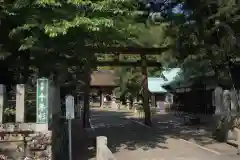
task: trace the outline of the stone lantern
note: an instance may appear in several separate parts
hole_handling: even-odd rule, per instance
[[[128,110],[130,110],[130,100],[128,98],[126,102]]]
[[[117,105],[116,100],[116,96],[112,96],[112,99],[111,108],[117,109],[118,108]]]

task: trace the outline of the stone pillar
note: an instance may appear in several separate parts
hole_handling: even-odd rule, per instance
[[[231,111],[236,112],[237,112],[238,104],[238,94],[236,90],[232,89],[231,92]]]
[[[100,107],[103,107],[104,101],[104,95],[102,90],[101,89],[100,98]]]
[[[0,123],[3,123],[3,117],[4,109],[6,105],[6,89],[5,85],[1,84],[0,85]]]
[[[136,112],[136,108],[138,104],[137,99],[135,97],[133,101],[133,106],[134,112]]]
[[[137,100],[135,98],[133,102],[134,106],[133,104],[134,108],[134,113],[137,113],[137,107],[139,107],[139,104]]]
[[[130,110],[130,100],[129,102],[128,98],[126,102],[128,110]]]
[[[111,108],[118,109],[118,107],[116,101],[116,97],[114,96],[112,97]]]
[[[25,120],[25,84],[17,84],[16,87],[16,122],[21,122],[22,124]]]
[[[223,95],[223,108],[224,106],[223,110],[225,114],[223,115],[227,114],[227,116],[230,112],[231,108],[231,92],[228,90],[224,90]]]
[[[215,115],[219,115],[219,114],[221,115],[223,111],[223,89],[220,87],[216,87],[214,91],[214,104],[216,108],[215,111]]]
[[[100,136],[96,138],[97,145],[96,149],[97,147],[96,156],[96,160],[105,160],[103,159],[108,157],[102,157],[103,152],[102,154],[101,151],[102,153],[102,149],[103,151],[106,145],[107,147],[107,137],[101,136]]]

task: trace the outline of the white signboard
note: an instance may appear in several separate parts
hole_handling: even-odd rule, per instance
[[[66,96],[65,103],[66,101],[66,119],[74,119],[74,97],[71,95],[67,95],[69,96]]]

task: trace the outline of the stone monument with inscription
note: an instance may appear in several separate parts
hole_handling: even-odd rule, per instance
[[[36,108],[36,113],[37,111],[36,118],[36,122],[38,126],[39,127],[35,127],[40,131],[44,131],[48,130],[48,125],[49,115],[48,117],[49,111],[49,83],[48,79],[44,78],[42,78],[37,80],[37,94],[36,99],[37,97],[36,103],[37,101]]]
[[[37,101],[36,108],[36,113],[37,111],[36,119],[36,123],[38,124],[40,131],[41,129],[45,130],[47,128],[51,128],[52,119],[53,115],[55,115],[61,112],[60,101],[60,88],[53,84],[52,82],[45,78],[41,78],[37,80],[37,88],[36,103]]]

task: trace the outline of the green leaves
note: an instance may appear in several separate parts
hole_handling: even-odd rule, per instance
[[[30,39],[32,38],[27,36],[35,36],[40,37],[44,34],[48,35],[50,39],[59,37],[64,36],[68,36],[69,31],[77,31],[77,34],[71,39],[79,39],[79,35],[83,33],[90,33],[90,35],[97,35],[102,36],[101,33],[110,30],[116,34],[120,39],[124,36],[120,36],[120,34],[126,34],[128,40],[130,40],[134,29],[133,25],[127,25],[131,23],[133,24],[131,20],[133,15],[131,13],[136,9],[135,0],[105,0],[93,1],[89,0],[85,1],[79,0],[70,0],[66,1],[58,0],[41,0],[35,1],[17,0],[12,7],[16,12],[18,16],[14,16],[17,18],[21,18],[22,19],[18,25],[11,30],[10,36],[18,35],[18,34],[22,33],[23,39]],[[117,37],[111,40],[120,43],[121,40],[119,42]],[[28,42],[25,40],[21,40],[21,42]],[[39,43],[35,43],[36,45]]]
[[[85,60],[93,59],[92,55],[85,53],[82,49],[83,46],[122,46],[136,43],[134,42],[140,31],[136,24],[133,20],[137,10],[136,9],[137,5],[135,0],[85,0],[87,1],[79,0],[17,0],[4,5],[4,13],[12,13],[10,14],[3,14],[7,25],[8,26],[1,31],[9,36],[4,38],[7,39],[6,46],[11,46],[13,41],[15,45],[13,50],[11,47],[11,62],[6,64],[8,68],[14,68],[13,64],[19,63],[24,65],[19,72],[28,73],[26,67],[35,68],[35,72],[32,74],[40,74],[45,76],[58,75],[62,81],[60,83],[66,83],[63,81],[74,81],[74,78],[68,78],[71,77],[79,77],[84,68]],[[76,70],[72,71],[67,70],[64,68],[70,68],[74,66],[78,66]],[[19,54],[21,52],[30,54],[29,55]],[[13,57],[19,57],[18,61]]]
[[[57,0],[36,0],[33,4],[39,7],[47,7],[49,6],[54,7],[52,6],[57,7],[61,7],[62,5],[61,1]]]
[[[111,19],[103,18],[93,18],[91,19],[86,17],[76,16],[72,21],[68,21],[64,20],[56,22],[53,22],[53,24],[48,24],[43,28],[45,29],[45,33],[49,35],[51,37],[55,37],[59,35],[59,34],[66,35],[69,29],[82,26],[86,27],[85,29],[90,32],[96,32],[101,31],[102,28],[106,29],[107,28],[113,27],[113,22]]]
[[[176,17],[174,17],[178,19],[173,19],[173,24],[176,24],[172,27],[175,31],[176,35],[177,46],[177,50],[178,54],[176,54],[178,59],[179,65],[182,66],[189,77],[201,77],[205,80],[203,77],[209,77],[208,73],[214,73],[210,75],[210,77],[214,76],[220,79],[229,79],[229,76],[227,76],[226,67],[227,56],[229,58],[236,59],[238,56],[239,48],[236,43],[239,32],[239,26],[240,22],[238,18],[240,9],[239,5],[234,0],[226,1],[227,0],[219,1],[214,1],[200,0],[198,1],[185,1],[183,7],[187,12],[189,10],[188,15],[182,15],[185,19],[180,20]]]
[[[31,37],[26,37],[26,38],[22,40],[22,44],[19,49],[19,51],[24,50],[26,50],[32,48],[38,40],[36,37],[30,36]]]

